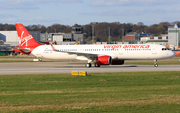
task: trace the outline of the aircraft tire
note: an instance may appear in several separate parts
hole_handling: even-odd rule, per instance
[[[100,65],[97,65],[95,62],[94,67],[100,67]]]
[[[88,68],[91,67],[91,63],[88,63],[84,66]]]

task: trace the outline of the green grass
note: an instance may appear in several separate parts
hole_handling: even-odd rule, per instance
[[[139,112],[159,113],[180,112],[180,71],[178,72],[135,72],[105,73],[89,74],[90,76],[83,77],[81,76],[74,76],[67,74],[54,74],[32,75],[10,75],[0,76],[0,112],[4,113],[8,112],[12,113],[16,112],[17,113],[41,113],[48,112],[52,113],[61,112],[76,113],[84,112],[97,113],[101,112],[122,113],[141,113]]]

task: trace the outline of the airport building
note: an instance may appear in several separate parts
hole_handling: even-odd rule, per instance
[[[130,44],[139,44],[137,43],[142,44],[154,44],[167,45],[168,43],[168,34],[162,34],[159,36],[154,36],[150,34],[138,34],[135,32],[130,33],[126,34],[126,36],[124,36],[124,41],[129,43]]]
[[[17,32],[18,31],[0,31],[0,40],[3,41],[4,45],[7,46],[17,46],[19,43]],[[36,41],[40,41],[40,32],[30,31],[28,32],[34,37]]]
[[[168,29],[168,34],[162,34],[159,36],[154,36],[150,34],[141,34],[133,33],[129,33],[125,36],[124,37],[124,41],[129,43],[130,44],[135,44],[139,43],[144,44],[158,44],[168,46],[170,49],[175,50],[180,50],[180,27],[176,24],[173,26],[169,26]]]
[[[167,46],[168,44],[168,34],[162,34],[159,36],[153,36],[151,35],[146,37],[142,37],[140,38],[140,42],[143,44],[158,44]]]
[[[58,45],[59,44],[73,44],[78,42],[78,41],[82,43],[83,43],[84,39],[83,41],[83,32],[82,27],[73,27],[72,32],[73,33],[42,33],[34,31],[29,31],[29,32],[34,38],[37,42],[46,41],[52,42],[56,41]],[[0,36],[1,44],[2,42],[4,46],[18,46],[19,42],[18,38],[17,31],[0,31]]]
[[[72,33],[41,33],[40,37],[41,41],[43,41],[56,42],[58,44],[74,44],[78,42],[79,41],[80,43],[84,43],[83,36],[83,31],[82,27],[72,27]]]
[[[131,44],[137,44],[139,42],[139,38],[137,33],[135,32],[131,32],[127,34],[124,36],[124,42]]]
[[[176,24],[173,26],[169,26],[168,29],[168,37],[169,37],[168,41],[168,45],[174,48],[174,50],[178,50],[178,47],[180,50],[180,27]]]

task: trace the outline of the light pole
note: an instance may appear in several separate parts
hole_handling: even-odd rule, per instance
[[[108,27],[109,33],[109,45],[110,43],[110,36],[111,38],[110,33],[110,28],[112,27]]]
[[[122,29],[122,44],[124,44],[124,29]]]
[[[92,43],[94,43],[94,24],[92,24]]]

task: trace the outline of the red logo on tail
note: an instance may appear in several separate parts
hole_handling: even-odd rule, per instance
[[[18,23],[14,24],[16,25],[17,32],[19,40],[19,47],[24,48],[28,48],[33,49],[40,45],[38,42],[37,44],[37,42],[27,30],[23,25],[24,24]]]
[[[23,31],[21,35],[22,36],[17,38],[19,38],[19,45],[22,46],[29,46],[27,44],[29,40],[31,40],[33,37],[30,35],[29,35],[25,37],[23,37],[24,31]]]

